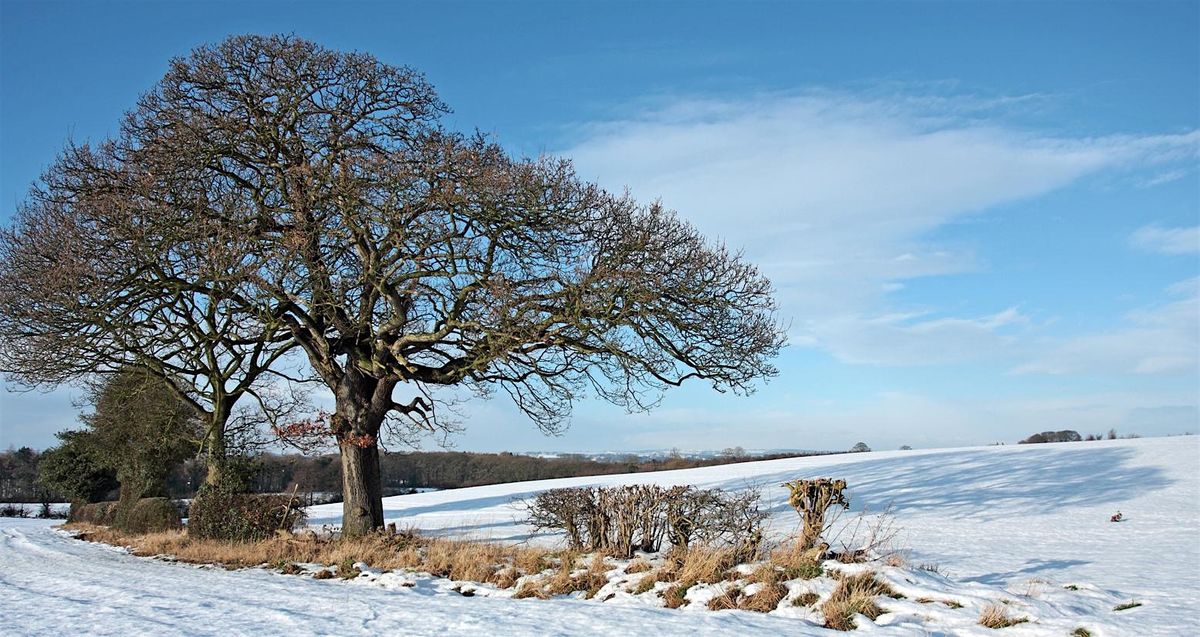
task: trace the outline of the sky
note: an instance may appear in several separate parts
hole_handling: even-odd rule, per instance
[[[773,280],[790,343],[776,362],[781,373],[748,398],[718,393],[700,383],[670,391],[652,413],[631,414],[593,399],[578,403],[568,432],[548,438],[501,399],[464,405],[464,432],[451,440],[457,449],[486,451],[771,448],[844,449],[861,440],[876,449],[1010,443],[1051,428],[1159,435],[1200,431],[1200,2],[649,2],[312,3],[298,2],[0,2],[0,223],[7,223],[26,191],[67,140],[98,140],[115,133],[123,112],[164,74],[169,59],[236,33],[292,33],[334,49],[360,51],[421,70],[453,109],[447,127],[487,132],[515,154],[568,156],[584,178],[675,209],[715,241],[740,249]],[[0,387],[0,446],[52,446],[55,431],[77,426],[78,390],[19,391],[10,383]]]

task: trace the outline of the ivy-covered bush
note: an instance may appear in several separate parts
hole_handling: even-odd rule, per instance
[[[306,517],[304,512],[290,496],[241,493],[227,486],[209,486],[205,485],[197,494],[190,506],[187,528],[190,536],[200,538],[248,541],[264,539],[275,534],[277,530],[291,531],[303,523]]]
[[[164,497],[140,498],[121,518],[120,528],[126,532],[144,534],[182,528],[182,523],[177,507],[170,499]]]
[[[87,523],[106,526],[112,525],[114,521],[118,502],[112,501],[88,503],[78,499],[72,503],[67,521],[74,523]]]

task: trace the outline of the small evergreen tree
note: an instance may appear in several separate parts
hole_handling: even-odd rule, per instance
[[[175,394],[168,383],[159,377],[134,367],[105,378],[93,387],[90,399],[94,411],[81,418],[88,426],[96,457],[105,466],[114,471],[120,486],[121,511],[129,512],[140,498],[166,495],[166,480],[172,470],[192,453],[202,432],[195,410]],[[119,511],[116,523],[121,524],[122,516]]]
[[[115,471],[98,457],[95,448],[95,434],[89,431],[71,430],[56,434],[62,443],[44,452],[39,468],[38,482],[46,489],[60,494],[74,501],[96,502],[104,499],[106,495],[118,486]]]

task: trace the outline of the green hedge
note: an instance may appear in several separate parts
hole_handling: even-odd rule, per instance
[[[133,533],[149,533],[182,528],[182,522],[178,509],[170,499],[161,497],[139,499],[126,516],[121,526],[122,530]]]
[[[132,533],[149,533],[182,528],[182,521],[177,507],[170,499],[162,497],[140,499],[133,503],[123,515],[119,515],[122,504],[118,501],[87,503],[81,501],[73,502],[68,519],[69,522],[80,522],[106,526],[113,526]]]

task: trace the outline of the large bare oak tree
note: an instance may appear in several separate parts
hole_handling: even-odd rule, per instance
[[[448,132],[438,124],[446,109],[422,75],[409,68],[389,66],[366,54],[335,52],[294,37],[240,36],[180,58],[128,116],[114,145],[144,198],[173,211],[164,217],[177,227],[222,232],[239,240],[238,271],[244,280],[222,288],[222,300],[262,325],[281,321],[336,400],[326,423],[342,454],[345,534],[363,534],[384,523],[377,454],[381,438],[392,426],[438,428],[440,415],[431,399],[437,387],[467,387],[481,394],[504,392],[543,430],[559,430],[580,398],[593,394],[630,409],[650,409],[665,389],[695,378],[718,390],[749,393],[759,379],[775,374],[771,361],[784,342],[769,282],[739,255],[707,240],[691,225],[657,204],[645,205],[582,181],[566,161],[516,159],[485,138]],[[198,190],[186,199],[156,189],[190,182]]]

